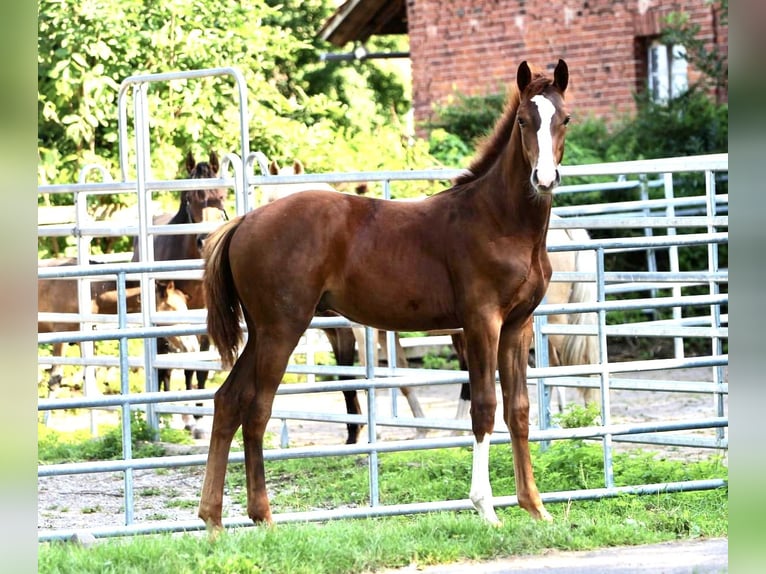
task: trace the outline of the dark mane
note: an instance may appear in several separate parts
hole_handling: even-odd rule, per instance
[[[466,184],[475,180],[487,173],[500,155],[510,139],[516,119],[516,114],[520,101],[520,96],[518,89],[514,86],[506,104],[502,118],[498,121],[492,134],[484,138],[480,144],[478,153],[471,163],[468,169],[454,179],[454,185]],[[552,84],[552,80],[537,72],[527,88],[530,97],[542,93],[548,86]]]

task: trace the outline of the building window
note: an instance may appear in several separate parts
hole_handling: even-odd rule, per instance
[[[648,57],[648,87],[653,101],[663,103],[684,93],[688,88],[688,83],[686,51],[683,45],[678,44],[670,45],[654,42],[649,46]]]

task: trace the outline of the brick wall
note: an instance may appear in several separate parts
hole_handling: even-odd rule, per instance
[[[612,121],[635,110],[633,93],[646,87],[646,53],[648,43],[661,32],[664,16],[673,11],[688,12],[691,22],[701,25],[700,36],[711,46],[715,42],[725,47],[728,43],[728,30],[715,25],[714,9],[703,0],[566,0],[562,2],[547,0],[408,0],[407,5],[413,85],[413,101],[416,125],[432,117],[433,104],[446,102],[456,92],[468,95],[495,93],[512,84],[519,63],[526,59],[532,67],[544,68],[551,72],[558,58],[564,58],[570,67],[570,82],[567,97],[572,111],[578,117],[596,116]],[[699,74],[690,67],[688,80],[693,83]]]

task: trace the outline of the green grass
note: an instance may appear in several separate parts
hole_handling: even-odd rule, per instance
[[[497,510],[504,526],[497,528],[488,527],[475,512],[446,512],[403,517],[333,521],[326,523],[297,523],[229,530],[213,542],[202,533],[175,535],[150,535],[104,540],[89,549],[58,542],[40,544],[38,572],[49,573],[194,573],[342,573],[370,571],[413,564],[422,565],[540,553],[548,549],[576,550],[728,535],[728,488],[710,491],[636,496],[546,505],[555,519],[551,524],[535,522],[517,507]],[[356,456],[267,462],[266,469],[274,513],[368,504],[366,457]],[[471,449],[457,448],[431,451],[380,454],[381,504],[466,498],[470,482]],[[603,462],[600,444],[580,441],[559,441],[544,452],[532,444],[536,478],[541,491],[556,491],[603,486]],[[615,478],[618,485],[706,478],[727,478],[728,472],[720,457],[693,463],[666,460],[650,452],[640,450],[615,455]],[[512,458],[507,444],[492,447],[491,476],[495,496],[514,494]],[[242,465],[231,465],[227,477],[227,490],[244,502]]]
[[[98,428],[99,437],[92,437],[89,429],[67,432],[55,431],[38,422],[38,463],[45,464],[97,460],[113,460],[122,458],[122,435],[121,426],[103,426]],[[133,453],[134,458],[162,456],[166,449],[152,440],[153,432],[146,422],[143,413],[135,411],[131,413],[131,433]],[[160,429],[159,437],[162,442],[181,444],[189,444],[193,442],[186,431],[170,428],[164,423]]]

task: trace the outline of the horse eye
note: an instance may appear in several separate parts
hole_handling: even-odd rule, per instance
[[[518,116],[517,122],[518,120],[518,125],[521,127],[525,127],[526,123],[526,122],[523,118],[519,117]]]
[[[563,126],[564,124],[565,126],[569,124],[571,119],[571,116],[566,116],[563,122]]]

